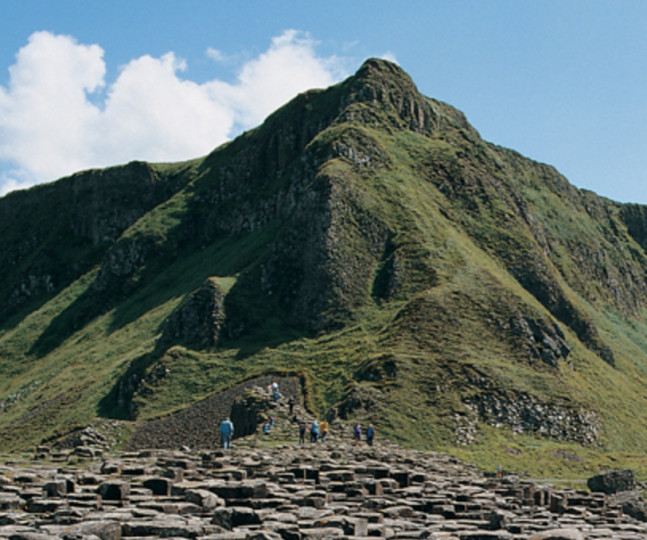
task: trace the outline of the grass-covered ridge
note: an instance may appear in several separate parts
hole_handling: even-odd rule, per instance
[[[645,447],[647,348],[644,212],[577,190],[552,168],[481,140],[459,111],[419,94],[410,78],[393,64],[371,60],[345,82],[328,89],[303,94],[271,115],[264,124],[202,158],[179,164],[135,164],[78,175],[0,199],[0,216],[8,224],[1,239],[3,269],[0,317],[0,425],[2,450],[21,450],[100,417],[138,421],[167,414],[255,376],[270,373],[299,374],[307,384],[307,404],[313,415],[336,414],[374,422],[380,433],[415,447],[451,450],[488,468],[498,465],[540,476],[579,474],[623,461],[642,470]],[[23,218],[25,207],[39,207],[37,221]],[[71,209],[64,220],[55,219],[65,203]]]

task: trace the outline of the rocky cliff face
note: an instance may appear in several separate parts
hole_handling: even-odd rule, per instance
[[[177,309],[165,320],[163,329],[157,345],[162,349],[168,348],[172,343],[187,343],[199,348],[213,347],[217,342],[222,325],[225,318],[224,299],[225,295],[218,283],[213,280],[207,280],[202,287],[187,297]]]
[[[189,178],[185,175],[167,176],[156,171],[152,166],[142,162],[133,162],[128,165],[101,170],[94,170],[78,173],[55,183],[36,187],[29,190],[14,192],[0,199],[0,219],[5,231],[0,240],[0,299],[0,319],[14,314],[26,304],[38,305],[98,264],[106,250],[135,222],[178,190]]]

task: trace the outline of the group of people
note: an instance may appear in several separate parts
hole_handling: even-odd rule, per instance
[[[306,433],[309,432],[310,439],[310,443],[325,442],[329,433],[329,423],[325,420],[320,422],[315,419],[308,426],[303,419],[298,422],[299,430],[299,444],[305,444],[306,440]],[[228,416],[221,422],[219,430],[223,449],[230,449],[235,427]],[[362,438],[362,426],[358,421],[353,428],[353,434],[354,444],[360,443]],[[365,433],[366,443],[369,445],[373,445],[375,434],[375,427],[370,423]],[[271,416],[263,423],[262,430],[265,435],[269,435],[275,423],[275,417]]]
[[[309,425],[302,419],[300,420],[295,417],[292,419],[298,424],[299,434],[299,444],[305,444],[306,438],[306,434],[309,433],[310,443],[325,442],[328,436],[330,427],[326,420],[319,421],[315,419]],[[234,433],[234,425],[228,416],[220,423],[219,432],[222,444],[222,448],[226,450],[231,448],[231,443]],[[277,404],[282,396],[277,383],[273,382],[267,389],[269,395]],[[362,438],[362,427],[360,423],[356,422],[353,428],[353,434],[354,444],[360,443]],[[269,435],[275,423],[275,417],[271,416],[263,423],[262,430],[263,434]],[[375,430],[372,424],[369,424],[365,434],[367,444],[372,446],[375,435]],[[288,401],[289,415],[292,416],[295,403],[295,398],[291,395]]]
[[[354,444],[357,444],[361,442],[362,434],[362,427],[360,423],[356,422],[353,428],[353,434]],[[373,441],[375,436],[375,429],[373,425],[369,424],[365,434],[366,440],[367,445],[373,445]]]
[[[298,423],[299,429],[299,444],[304,444],[306,437],[306,431],[308,431],[310,435],[310,442],[315,443],[321,440],[321,442],[325,442],[329,432],[329,423],[325,420],[320,422],[315,419],[307,427],[305,421],[301,419]]]

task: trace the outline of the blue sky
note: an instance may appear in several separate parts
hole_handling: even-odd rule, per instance
[[[299,92],[311,87],[327,86],[353,73],[368,56],[386,57],[398,62],[412,77],[422,93],[458,107],[486,140],[515,149],[530,158],[553,165],[575,185],[621,202],[647,202],[647,1],[554,0],[340,1],[238,1],[98,0],[92,1],[0,0],[0,193],[61,177],[81,169],[123,163],[133,159],[172,161],[198,157],[237,134],[260,123],[266,115]]]

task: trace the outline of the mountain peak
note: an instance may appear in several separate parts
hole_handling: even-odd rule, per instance
[[[401,102],[405,99],[409,101],[416,101],[424,99],[408,74],[396,64],[382,59],[371,58],[365,61],[356,73],[350,80],[350,90],[353,99],[361,102],[367,101],[371,102],[375,101],[394,104]]]
[[[463,113],[447,104],[427,97],[420,92],[410,76],[398,65],[390,61],[374,58],[370,58],[365,61],[354,76],[350,77],[347,81],[349,93],[347,97],[348,102],[371,103],[380,103],[387,108],[393,108],[396,115],[403,121],[406,128],[419,133],[429,135],[449,127],[462,129],[479,138],[478,132],[469,124]]]
[[[362,65],[356,73],[354,77],[356,80],[368,85],[377,83],[381,86],[396,89],[402,92],[418,92],[417,88],[410,76],[398,65],[390,61],[374,58],[368,58]]]

